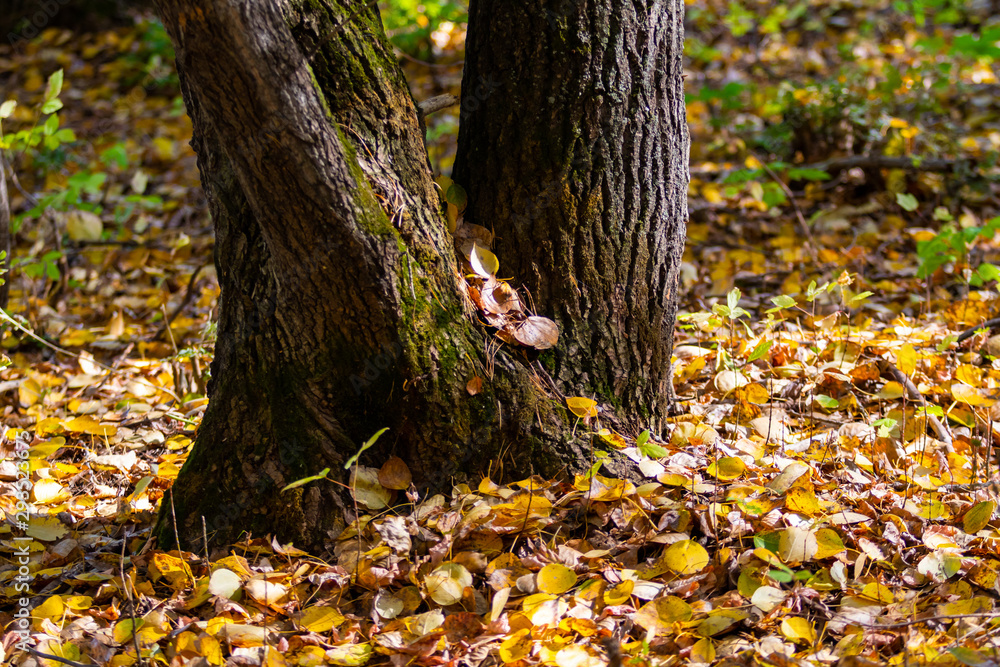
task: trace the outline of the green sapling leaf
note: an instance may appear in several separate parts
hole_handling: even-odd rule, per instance
[[[849,300],[849,304],[853,305],[854,304],[859,303],[863,301],[874,294],[870,291],[866,291],[855,295]]]
[[[389,428],[383,428],[377,432],[366,442],[362,445],[355,455],[350,458],[344,465],[344,470],[348,469],[356,463],[360,457],[362,453],[375,444],[376,440]]]
[[[753,350],[748,358],[748,362],[752,362],[764,357],[773,345],[773,341],[769,340],[762,340]]]
[[[300,487],[311,482],[325,479],[331,468],[326,468],[318,474],[297,480],[285,486],[281,491],[283,492]]]
[[[737,309],[741,298],[741,292],[739,288],[734,287],[727,295],[727,300],[728,306],[731,311]]]
[[[907,193],[896,193],[896,200],[900,207],[909,212],[911,212],[917,209],[919,204],[915,196]]]
[[[766,313],[772,313],[795,306],[796,302],[794,298],[788,295],[778,295],[780,296],[770,298],[770,300],[776,307],[767,310]]]
[[[835,409],[839,407],[839,401],[827,395],[819,394],[814,397],[816,402],[821,406],[826,409]]]

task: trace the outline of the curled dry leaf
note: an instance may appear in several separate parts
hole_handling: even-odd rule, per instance
[[[680,345],[675,347],[673,353],[680,360],[688,360],[694,358],[705,356],[710,356],[716,353],[715,350],[706,347],[702,347],[694,345]]]
[[[737,388],[747,385],[749,382],[748,378],[738,371],[732,370],[725,370],[718,373],[715,377],[714,383],[717,390],[723,394],[727,394],[733,391]]]
[[[289,591],[288,586],[283,584],[268,580],[262,575],[257,575],[244,583],[244,589],[249,595],[252,598],[258,602],[269,606],[277,604],[285,598]]]
[[[596,417],[598,413],[597,404],[595,400],[584,397],[568,397],[566,400],[567,405],[573,414],[582,419],[590,419]]]
[[[491,326],[497,329],[503,330],[509,327],[510,319],[507,315],[500,314],[496,314],[484,309],[481,313],[486,322]],[[508,343],[512,341],[504,341]]]
[[[717,440],[719,436],[717,431],[709,425],[705,424],[697,424],[690,422],[680,422],[676,426],[671,435],[671,443],[679,447],[692,447],[709,446]]]
[[[517,341],[523,345],[541,350],[551,348],[557,344],[559,333],[558,325],[552,320],[539,316],[530,316],[524,321],[511,327],[511,334]]]
[[[490,230],[482,226],[466,222],[460,219],[454,234],[456,239],[464,239],[472,240],[480,246],[486,248],[491,247],[495,236]]]
[[[495,276],[491,275],[484,284],[481,291],[482,308],[494,314],[505,314],[512,311],[521,312],[522,308],[518,297],[515,291],[507,282],[498,280]]]
[[[921,175],[887,212],[882,204],[845,205],[843,188],[810,188],[809,207],[827,211],[810,223],[819,242],[797,237],[789,212],[756,182],[729,189],[720,162],[696,164],[690,192],[699,211],[681,269],[683,310],[700,311],[708,298],[749,277],[769,275],[746,302],[738,289],[727,295],[725,318],[747,332],[736,346],[735,329],[714,323],[725,311],[693,313],[674,350],[681,421],[664,421],[655,442],[616,433],[591,398],[567,398],[567,409],[649,478],[640,486],[594,473],[552,482],[536,476],[504,487],[486,477],[475,492],[451,481],[444,460],[430,460],[421,472],[443,483],[440,495],[395,497],[410,477],[402,461],[357,470],[348,485],[358,498],[358,517],[329,541],[332,564],[262,534],[228,550],[217,529],[254,527],[241,489],[221,495],[218,514],[202,523],[216,560],[108,540],[108,520],[147,530],[157,507],[174,510],[166,491],[183,464],[204,409],[203,371],[211,356],[189,347],[221,305],[213,268],[195,278],[194,267],[211,259],[211,243],[185,191],[197,181],[187,143],[190,123],[174,123],[171,99],[151,86],[131,116],[159,126],[124,142],[94,133],[103,165],[79,163],[75,176],[101,188],[108,212],[147,192],[129,225],[111,231],[93,212],[47,212],[71,242],[99,241],[110,231],[128,245],[117,249],[79,248],[55,292],[44,288],[54,275],[36,276],[51,305],[31,309],[39,332],[78,355],[76,360],[19,344],[0,356],[0,393],[7,393],[6,437],[0,443],[0,515],[6,513],[4,544],[29,551],[29,566],[6,557],[0,571],[9,593],[27,566],[35,576],[28,620],[36,649],[74,661],[131,664],[137,643],[144,653],[216,665],[264,660],[360,667],[377,662],[432,664],[457,661],[585,667],[619,662],[605,633],[625,639],[622,654],[634,655],[644,627],[658,660],[706,664],[754,650],[772,661],[849,663],[867,652],[897,665],[913,646],[948,646],[946,660],[989,665],[990,624],[968,616],[995,612],[1000,569],[995,545],[1000,516],[980,445],[986,420],[1000,421],[1000,365],[981,362],[1000,355],[994,314],[997,267],[984,263],[974,275],[984,286],[955,298],[944,288],[928,290],[919,314],[905,314],[928,283],[900,252],[888,257],[881,247],[960,238],[989,247],[999,225],[989,197],[948,196],[933,213],[934,229],[916,229],[896,208],[929,221],[944,181]],[[460,185],[437,178],[460,264],[453,269],[468,309],[512,347],[532,343],[527,299],[497,277],[491,230],[462,219],[469,200]],[[0,104],[6,130],[31,132],[28,106],[43,102],[45,148],[69,137],[69,126],[88,127],[93,90],[124,92],[113,80],[135,68],[73,68],[75,94],[60,127],[51,99],[62,86],[62,71],[49,80],[47,111],[35,52],[4,54],[25,76],[24,115],[14,115],[14,100]],[[827,22],[849,38],[839,44],[811,37],[782,51],[792,68],[848,47],[863,67],[936,67],[943,55],[937,47],[909,51],[922,37],[900,9],[901,53],[887,53],[856,29],[884,10],[869,6]],[[58,61],[112,61],[121,44],[147,42],[143,34],[105,39],[58,37]],[[813,251],[818,265],[839,263],[847,240],[851,263],[875,269],[806,287]],[[496,213],[535,215],[564,195],[560,174],[530,202],[506,200]],[[920,116],[892,118],[884,138],[928,148]],[[38,194],[62,192],[62,176],[31,160]],[[956,151],[978,153],[994,128],[977,121],[975,136],[955,134]],[[954,428],[955,453],[924,432],[931,416]],[[484,399],[487,377],[468,373],[446,378],[452,384]],[[743,249],[727,249],[733,217],[757,228]],[[665,552],[639,579],[636,540]],[[964,264],[951,262],[932,271],[939,288],[966,274]],[[704,138],[711,115],[697,99],[691,108],[692,131]],[[159,333],[165,299],[186,304],[169,330]],[[972,24],[989,17],[976,3],[950,3]],[[932,21],[947,45],[960,36],[940,12]],[[116,590],[142,595],[143,614],[130,614]],[[773,112],[773,100],[754,100],[740,116]],[[41,247],[36,268],[52,275],[59,263]],[[835,176],[808,167],[786,179],[812,181]],[[830,102],[821,83],[808,92],[817,109]],[[919,164],[901,158],[907,171],[933,171],[931,155]],[[723,142],[696,157],[714,161],[730,149]],[[774,321],[760,321],[766,299],[782,311]],[[991,100],[987,91],[967,107],[976,115]],[[915,609],[926,611],[903,629],[896,622]],[[729,356],[746,365],[718,376]],[[939,102],[964,101],[946,86]],[[28,446],[26,471],[13,452]],[[32,505],[27,515],[15,518],[18,501]],[[499,419],[517,418],[499,403]],[[201,534],[186,548],[202,552]],[[722,51],[739,53],[723,35]],[[784,76],[780,58],[768,70]],[[881,372],[890,360],[899,374]]]
[[[463,278],[461,282],[465,285],[467,293],[474,306],[480,311],[485,310],[482,299],[480,290],[476,286],[468,284]]]
[[[219,596],[232,599],[242,586],[242,580],[240,576],[231,570],[224,568],[219,568],[212,573],[208,585],[208,592],[213,595]]]
[[[412,546],[411,538],[406,524],[406,520],[402,517],[387,517],[381,524],[376,525],[376,530],[386,544],[391,548],[398,553],[408,553]]]
[[[783,530],[780,535],[779,549],[778,554],[785,563],[794,564],[811,561],[816,555],[818,548],[818,541],[815,533],[805,528],[792,526]]]
[[[462,276],[460,283],[464,285],[468,298],[479,311],[486,323],[497,329],[497,337],[509,344],[531,347],[541,350],[554,347],[558,340],[559,330],[554,321],[538,316],[526,316],[520,298],[510,284],[496,278],[500,260],[487,248],[492,244],[493,234],[486,228],[459,220],[454,233],[456,247],[460,256],[464,258],[473,275]],[[467,388],[472,396],[482,389],[471,384]]]
[[[447,606],[459,602],[462,598],[462,594],[465,588],[472,585],[473,581],[472,576],[465,567],[457,563],[449,562],[443,564],[427,576],[424,581],[428,594],[434,601],[443,606]]]

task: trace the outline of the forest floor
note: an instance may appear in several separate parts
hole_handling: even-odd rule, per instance
[[[210,223],[165,35],[153,24],[83,36],[55,29],[0,52],[0,104],[8,158],[17,177],[9,191],[17,228],[11,306],[2,341],[10,362],[0,373],[4,457],[0,465],[0,659],[48,665],[150,663],[217,665],[554,665],[568,667],[633,664],[997,664],[1000,641],[1000,526],[996,445],[1000,440],[1000,338],[989,328],[998,312],[1000,85],[997,79],[1000,33],[970,12],[938,26],[883,3],[808,3],[746,15],[711,1],[689,9],[687,54],[693,179],[675,376],[683,410],[662,438],[607,431],[585,396],[570,400],[581,427],[634,459],[648,479],[641,485],[593,474],[571,480],[475,480],[444,495],[411,499],[390,490],[359,498],[369,510],[328,555],[307,554],[255,534],[215,561],[197,544],[166,553],[147,543],[158,505],[185,460],[204,409],[218,293]],[[416,98],[459,90],[462,26],[444,25],[433,34],[435,63],[405,61]],[[450,171],[458,108],[431,117],[429,153],[435,169]],[[30,519],[22,523],[17,499],[29,482]],[[18,650],[23,627],[32,652]]]

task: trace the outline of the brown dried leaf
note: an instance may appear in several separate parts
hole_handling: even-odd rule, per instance
[[[401,490],[408,488],[412,480],[412,476],[405,462],[400,458],[396,456],[391,456],[383,465],[380,469],[378,475],[379,484],[388,489]]]
[[[456,239],[469,240],[475,241],[480,247],[488,248],[492,245],[494,238],[493,233],[485,227],[460,220],[455,233]]]
[[[512,326],[508,330],[517,341],[523,345],[541,350],[551,348],[557,344],[559,333],[558,325],[550,319],[538,316],[531,316],[522,322]]]
[[[494,314],[506,314],[512,311],[521,312],[522,308],[518,297],[515,291],[507,282],[498,280],[495,276],[489,276],[482,288],[481,293],[482,309]]]

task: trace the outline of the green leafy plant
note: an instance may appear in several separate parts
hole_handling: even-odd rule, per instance
[[[960,227],[952,221],[951,215],[940,208],[935,214],[937,218],[949,221],[938,232],[928,239],[917,242],[918,270],[917,277],[927,279],[941,268],[960,260],[964,263],[968,258],[971,248],[977,241],[992,239],[1000,227],[1000,217],[995,217],[982,226]],[[1000,268],[993,264],[983,262],[968,274],[968,283],[973,286],[980,286],[986,283],[1000,278]]]
[[[60,95],[64,86],[64,70],[58,70],[50,76],[31,125],[6,134],[0,125],[0,149],[7,153],[10,165],[21,165],[21,170],[34,173],[36,182],[44,182],[50,173],[63,169],[67,163],[74,162],[82,166],[66,177],[60,186],[28,197],[31,207],[12,216],[11,233],[16,235],[27,221],[42,219],[47,212],[69,213],[72,219],[67,221],[65,231],[72,240],[100,241],[114,234],[104,229],[100,219],[110,177],[124,174],[131,164],[125,143],[119,141],[100,151],[97,160],[90,164],[72,151],[77,138],[71,129],[60,127],[59,111],[64,107]],[[133,174],[129,183],[133,193],[114,198],[113,218],[120,234],[128,221],[143,212],[162,210],[163,200],[158,196],[144,194],[148,177],[139,169]],[[58,281],[61,277],[62,250],[50,249],[39,256],[23,258],[18,265],[28,278]],[[17,108],[17,100],[7,100],[0,107],[0,123],[11,118]],[[159,58],[159,53],[151,53],[150,58]],[[92,215],[83,218],[78,211]]]
[[[889,417],[883,417],[872,422],[872,426],[876,428],[878,437],[886,438],[890,436],[892,431],[897,425],[897,420]]]
[[[830,175],[823,170],[812,168],[801,168],[782,161],[769,162],[766,168],[747,168],[736,170],[727,175],[723,182],[727,187],[725,193],[728,197],[735,197],[745,188],[756,200],[761,202],[768,208],[788,203],[788,199],[784,187],[774,179],[780,178],[789,181],[800,181],[819,182],[829,180]]]
[[[649,458],[661,458],[667,456],[668,452],[665,448],[650,441],[650,431],[644,430],[638,437],[636,443],[636,448],[645,456]]]
[[[729,321],[731,341],[735,335],[735,324],[739,319],[749,317],[749,312],[738,305],[743,294],[739,288],[733,288],[727,295],[727,301],[726,305],[720,304],[713,305],[713,312]]]
[[[348,470],[356,464],[362,454],[368,449],[373,446],[381,435],[389,429],[383,428],[370,437],[344,465],[344,469]],[[318,473],[295,481],[283,487],[282,492],[303,486],[314,481],[318,481],[326,478],[331,469],[327,468]]]
[[[60,120],[57,113],[63,106],[60,96],[64,81],[63,69],[59,69],[49,77],[33,123],[30,127],[6,135],[0,125],[0,150],[10,154],[29,155],[39,158],[38,162],[48,168],[61,164],[65,160],[62,151],[63,144],[76,141],[75,133],[69,128],[60,128]],[[65,202],[72,198],[78,198],[80,192],[91,183],[88,179],[78,174],[70,178],[66,188],[41,199],[29,212],[15,216],[11,222],[10,233],[15,234],[26,216],[39,216],[50,206],[55,205],[65,207]],[[44,277],[54,281],[60,278],[58,263],[62,256],[61,250],[49,250],[40,257],[32,258],[22,262],[22,268],[26,275],[33,278]],[[6,100],[0,106],[0,123],[12,116],[17,106],[17,100]]]
[[[59,117],[55,113],[64,106],[59,97],[63,84],[63,70],[59,69],[49,77],[39,111],[45,118],[39,126],[38,121],[28,129],[21,130],[9,136],[4,135],[0,126],[0,149],[15,151],[22,151],[42,145],[49,150],[54,150],[64,142],[75,141],[75,135],[71,129],[59,129]],[[6,100],[0,107],[0,121],[9,118],[17,106],[16,100]]]

